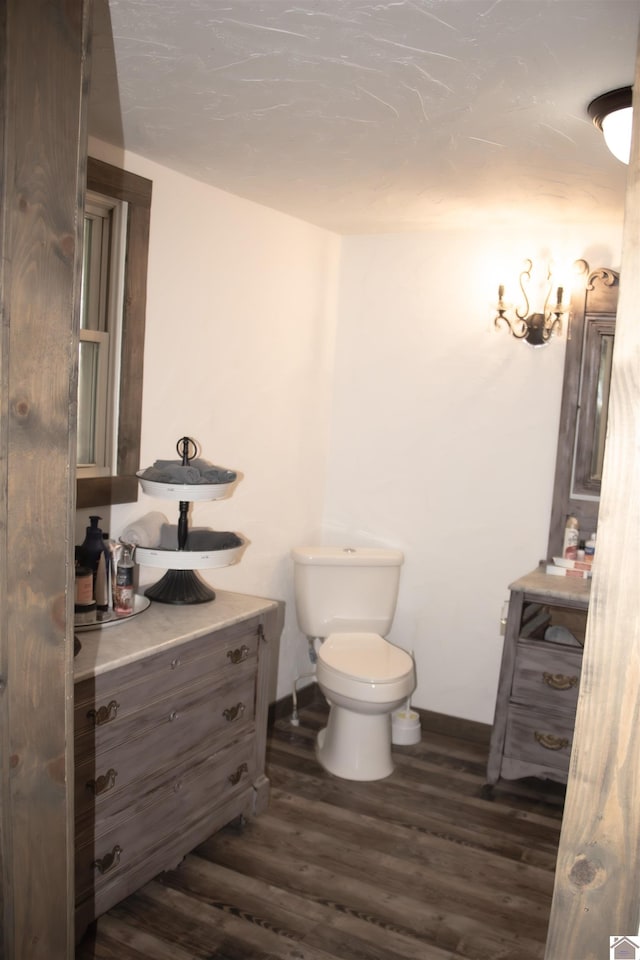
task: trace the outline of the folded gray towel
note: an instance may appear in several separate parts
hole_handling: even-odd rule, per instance
[[[220,532],[209,530],[193,530],[188,533],[187,540],[186,549],[196,551],[211,551],[232,549],[241,545],[242,541],[235,533],[229,532]]]
[[[235,533],[214,531],[208,528],[194,528],[188,531],[187,540],[185,549],[200,552],[231,549],[240,546],[243,542]],[[176,550],[178,542],[177,525],[163,524],[160,542],[161,549]]]
[[[143,479],[155,482],[181,484],[197,484],[202,482],[200,472],[196,469],[177,464],[168,464],[162,467],[154,466],[146,469],[142,475]]]
[[[213,465],[204,460],[194,460],[187,466],[183,466],[180,461],[156,460],[153,466],[146,469],[142,474],[143,479],[157,482],[187,484],[208,484],[229,483],[236,479],[237,475],[234,471],[221,467]]]

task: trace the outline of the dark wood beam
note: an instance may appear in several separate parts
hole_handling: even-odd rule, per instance
[[[73,766],[73,573],[78,315],[81,216],[86,178],[86,115],[90,0],[8,0],[0,6],[0,131],[3,165],[0,192],[0,279],[2,322],[0,333],[0,661],[0,893],[3,914],[0,954],[8,960],[62,960],[73,957],[73,832],[72,828]]]

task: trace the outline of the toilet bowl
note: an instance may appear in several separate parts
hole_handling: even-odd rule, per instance
[[[391,714],[404,703],[414,690],[416,684],[414,663],[410,655],[376,633],[331,633],[319,648],[316,672],[316,679],[331,708],[326,728],[320,731],[317,738],[316,755],[322,766],[331,773],[344,779],[370,781],[386,778],[394,771],[391,753]]]

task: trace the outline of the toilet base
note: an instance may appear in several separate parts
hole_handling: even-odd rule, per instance
[[[394,770],[391,754],[391,713],[373,714],[359,714],[331,704],[327,726],[318,733],[316,744],[316,756],[323,769],[343,779],[358,781],[373,781],[388,777]]]

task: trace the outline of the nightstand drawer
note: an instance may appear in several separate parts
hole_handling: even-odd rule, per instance
[[[582,651],[544,642],[520,641],[517,645],[516,659],[511,696],[512,701],[542,706],[551,710],[557,710],[572,716],[575,712],[578,698],[582,659]]]
[[[574,728],[573,716],[566,717],[511,704],[508,711],[504,756],[537,764],[541,767],[549,766],[568,771]]]

